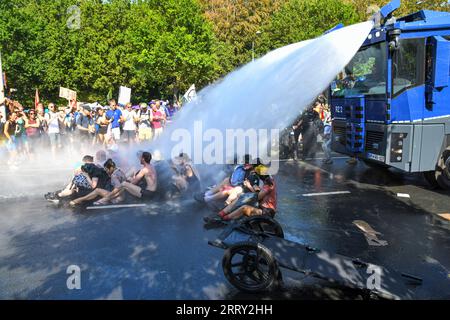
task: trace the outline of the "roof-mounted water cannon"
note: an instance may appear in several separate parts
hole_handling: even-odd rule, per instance
[[[395,17],[394,19],[393,14],[401,5],[401,0],[392,0],[392,1],[381,8],[379,12],[375,13],[372,18],[373,23],[374,21],[375,28],[379,28],[383,25],[392,24],[395,22]]]

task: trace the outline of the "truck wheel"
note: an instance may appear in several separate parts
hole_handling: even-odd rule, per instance
[[[267,216],[255,216],[248,218],[242,222],[242,226],[250,230],[267,235],[275,237],[284,239],[284,232],[280,224],[274,219]]]
[[[435,175],[437,183],[441,188],[446,190],[450,190],[450,148],[446,148],[448,149],[444,150],[440,158],[439,159],[436,169]]]
[[[251,293],[256,293],[268,290],[277,284],[280,277],[280,272],[276,262],[270,250],[259,243],[243,242],[234,245],[226,250],[222,262],[222,266],[224,274],[228,281],[235,287],[241,291]]]
[[[436,171],[426,171],[428,172],[423,172],[423,175],[425,179],[428,183],[432,189],[435,189],[440,187],[436,179]]]

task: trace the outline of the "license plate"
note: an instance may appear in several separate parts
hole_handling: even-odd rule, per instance
[[[379,161],[384,163],[385,161],[385,157],[380,155],[369,153],[368,152],[367,156],[369,159]]]

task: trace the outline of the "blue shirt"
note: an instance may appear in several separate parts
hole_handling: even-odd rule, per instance
[[[120,127],[120,123],[119,121],[122,115],[122,112],[118,109],[117,109],[113,111],[113,114],[111,118],[113,119],[112,124],[112,126],[110,127],[114,128],[112,129]]]
[[[114,113],[114,111],[109,109],[106,113],[106,117],[108,120],[112,118]]]
[[[234,187],[238,186],[243,184],[244,181],[246,176],[246,172],[243,165],[240,165],[236,167],[230,179],[230,184]]]

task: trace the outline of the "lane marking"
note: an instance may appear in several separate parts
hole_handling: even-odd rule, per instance
[[[332,195],[349,194],[352,192],[348,191],[337,191],[335,192],[331,192],[315,193],[303,194],[302,196],[306,197],[323,196]]]
[[[85,209],[90,210],[97,210],[108,209],[127,208],[145,207],[148,205],[144,204],[126,204],[122,205],[115,205],[97,206],[88,207]]]
[[[291,159],[279,159],[277,160],[273,160],[271,161],[286,162],[304,162],[304,160],[298,159],[297,160]],[[318,158],[308,158],[304,159],[307,161],[316,160],[323,160],[326,158],[320,157]],[[349,157],[332,157],[332,160],[347,159],[349,159]]]
[[[411,198],[409,194],[403,193],[397,193],[397,197],[406,198]]]

